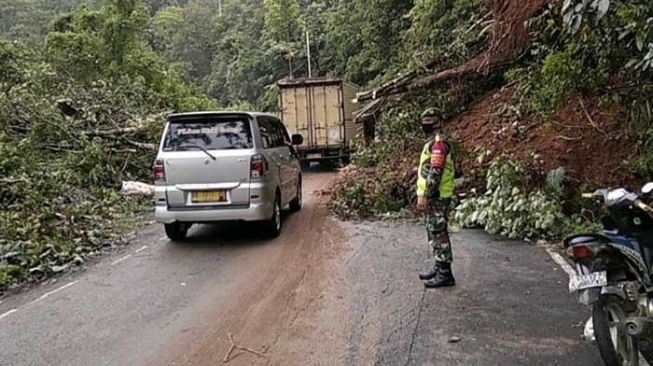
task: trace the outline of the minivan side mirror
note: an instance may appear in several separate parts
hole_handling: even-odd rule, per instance
[[[292,142],[292,145],[302,145],[304,141],[303,136],[300,134],[293,134],[291,138]]]

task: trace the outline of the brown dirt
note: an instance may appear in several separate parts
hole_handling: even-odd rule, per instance
[[[531,167],[543,172],[563,166],[570,175],[581,182],[591,182],[608,185],[631,185],[635,180],[634,176],[626,170],[623,163],[637,155],[636,136],[623,129],[624,111],[622,107],[601,103],[600,98],[572,98],[548,120],[540,116],[531,115],[521,118],[507,112],[515,91],[514,87],[508,89],[492,91],[471,106],[469,110],[449,123],[447,129],[454,138],[462,143],[471,154],[465,162],[467,169],[473,165],[473,160],[481,149],[489,149],[494,154],[506,154],[525,162]]]
[[[347,242],[342,231],[329,215],[324,202],[326,198],[312,192],[318,191],[333,177],[332,173],[305,176],[305,197],[304,208],[284,230],[282,236],[263,247],[249,265],[233,278],[235,293],[225,302],[207,300],[203,313],[197,317],[197,323],[186,333],[168,342],[170,346],[168,352],[150,361],[151,365],[295,365],[298,359],[306,358],[306,350],[293,347],[297,344],[306,345],[301,341],[304,336],[313,334],[317,324],[311,321],[325,304],[321,296],[327,277],[324,273],[330,273],[333,260]],[[233,343],[228,334],[232,334],[238,348],[232,352],[229,360],[225,361]],[[334,348],[344,348],[343,344],[336,344]]]
[[[546,118],[535,114],[520,116],[514,109],[516,87],[508,87],[491,91],[470,105],[468,111],[449,121],[445,128],[454,140],[462,144],[466,150],[459,163],[469,187],[484,185],[483,166],[499,155],[507,155],[523,163],[536,175],[543,177],[551,170],[563,167],[571,181],[571,185],[578,188],[585,183],[589,184],[588,190],[604,186],[624,186],[636,189],[641,184],[633,174],[628,171],[624,163],[637,156],[637,135],[624,128],[625,112],[623,107],[603,102],[598,97],[588,98],[573,97],[553,115]],[[361,208],[373,204],[375,196],[388,194],[404,200],[404,207],[414,205],[410,202],[415,183],[418,157],[422,147],[420,143],[406,150],[402,157],[389,164],[369,168],[349,167],[343,171],[330,189],[334,199],[332,209],[343,219],[359,219]],[[364,183],[367,200],[352,202],[340,199],[346,188],[351,186],[353,182]],[[492,153],[481,163],[476,162],[479,154],[485,148]]]

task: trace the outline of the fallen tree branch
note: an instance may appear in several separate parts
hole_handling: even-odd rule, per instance
[[[606,137],[609,137],[608,133],[598,127],[598,126],[595,122],[590,115],[581,98],[579,98],[581,97],[577,98],[580,105],[585,115],[591,126]]]
[[[228,332],[228,337],[231,345],[227,353],[223,359],[223,363],[228,363],[242,353],[236,353],[232,358],[232,354],[236,351],[247,352],[255,355],[266,360],[268,360],[267,356],[259,352],[247,347],[240,346],[234,339],[234,335]]]
[[[433,75],[418,80],[410,85],[410,89],[417,89],[427,87],[439,83],[445,82],[452,79],[465,77],[475,73],[490,74],[509,64],[509,60],[500,60],[483,66],[483,60],[486,55],[480,55],[461,66],[445,70]],[[482,72],[481,68],[486,68]]]
[[[30,181],[26,178],[0,178],[0,183],[5,184],[28,183],[30,183]]]
[[[120,135],[124,135],[141,133],[147,131],[143,128],[131,127],[124,128],[119,128],[107,130],[84,131],[80,134],[88,136],[107,137],[112,137]]]
[[[491,6],[491,11],[470,28],[469,32],[481,24],[491,15],[492,19],[487,21],[490,25],[492,32],[489,47],[486,51],[481,52],[461,65],[436,72],[431,70],[434,66],[444,63],[442,57],[430,61],[425,64],[382,85],[369,91],[358,93],[356,100],[360,102],[368,101],[425,87],[459,77],[463,77],[475,73],[490,74],[509,64],[518,57],[519,50],[528,45],[529,41],[528,29],[523,24],[551,0],[530,0],[525,2],[514,0],[494,0]],[[425,74],[424,70],[431,72],[430,76],[415,80],[421,75]],[[478,35],[484,34],[485,30]]]
[[[578,141],[582,139],[581,137],[570,137],[562,135],[559,135],[558,138],[563,140],[570,141]]]
[[[129,144],[136,147],[141,149],[152,150],[152,151],[157,150],[157,146],[154,144],[150,143],[146,143],[134,141],[126,138],[122,139]]]

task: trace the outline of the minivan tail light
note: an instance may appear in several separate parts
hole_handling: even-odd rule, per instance
[[[268,163],[264,156],[260,154],[252,156],[250,165],[251,175],[251,179],[257,179],[263,177],[268,170]]]
[[[594,250],[588,245],[582,244],[577,244],[579,245],[574,245],[572,248],[572,252],[574,259],[579,260],[585,260],[593,258],[595,254]]]
[[[157,160],[153,168],[154,174],[154,181],[157,182],[165,182],[165,169],[163,160]]]

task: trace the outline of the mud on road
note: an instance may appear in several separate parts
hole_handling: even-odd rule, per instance
[[[213,365],[225,363],[232,365],[267,364],[271,363],[281,365],[302,364],[309,350],[302,344],[305,337],[314,334],[318,327],[313,316],[324,304],[323,289],[334,271],[338,255],[347,247],[346,235],[335,220],[328,214],[325,198],[320,193],[321,189],[334,177],[334,173],[315,173],[305,177],[304,186],[306,192],[302,212],[286,218],[282,236],[261,246],[258,254],[250,258],[237,273],[233,273],[230,286],[234,290],[225,300],[207,301],[206,308],[190,334],[183,334],[170,341],[164,355],[153,358],[147,364],[156,365]],[[189,244],[210,241],[211,231],[193,233]],[[238,240],[242,239],[242,233],[231,231]],[[331,345],[336,350],[344,345]]]
[[[367,223],[341,223],[329,218],[321,198],[313,195],[304,217],[293,223],[295,232],[289,233],[277,257],[251,276],[238,278],[243,292],[234,294],[227,304],[211,313],[209,324],[200,337],[174,343],[190,345],[190,352],[168,364],[213,365],[221,363],[234,345],[248,349],[236,348],[227,363],[235,365],[549,365],[598,365],[601,361],[593,345],[581,340],[582,326],[589,313],[566,293],[566,276],[542,250],[522,242],[506,242],[477,231],[465,231],[455,234],[457,288],[426,291],[415,275],[429,254],[421,224],[385,222]],[[225,333],[233,333],[236,344],[225,338]]]
[[[590,314],[566,293],[566,276],[539,248],[520,242],[506,242],[477,231],[464,231],[453,235],[457,288],[425,291],[416,274],[429,252],[420,223],[341,223],[328,214],[324,197],[317,194],[336,174],[315,172],[305,176],[305,205],[301,212],[285,216],[283,234],[270,242],[259,235],[255,225],[200,226],[193,229],[187,242],[169,243],[158,225],[146,227],[128,249],[85,270],[0,303],[0,346],[0,365],[324,365],[600,365],[600,360],[594,346],[581,340],[582,324]]]

